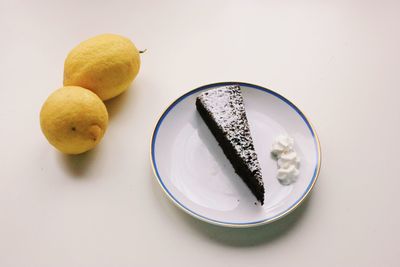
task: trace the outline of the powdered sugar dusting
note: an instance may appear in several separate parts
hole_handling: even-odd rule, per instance
[[[254,147],[247,118],[245,111],[242,94],[239,86],[235,85],[216,88],[202,93],[197,97],[202,103],[205,108],[211,115],[227,138],[233,145],[237,153],[246,163],[248,167],[257,179],[260,184],[263,185],[260,166]]]

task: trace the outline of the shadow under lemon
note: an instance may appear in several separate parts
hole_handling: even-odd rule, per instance
[[[135,105],[134,100],[135,102],[137,91],[141,89],[135,88],[134,84],[131,84],[128,89],[121,94],[115,97],[108,100],[104,101],[104,103],[106,106],[108,112],[109,118],[109,123],[112,122],[113,118],[114,118],[123,110],[124,106],[128,105]]]
[[[99,150],[97,147],[93,149],[83,153],[82,154],[74,155],[63,154],[63,153],[56,151],[59,155],[60,160],[63,167],[73,178],[84,178],[87,173],[89,172],[91,167],[92,167],[99,152]]]

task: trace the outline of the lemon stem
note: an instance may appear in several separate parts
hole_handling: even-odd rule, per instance
[[[142,50],[139,50],[140,55],[141,54],[146,52],[148,50],[146,49]]]

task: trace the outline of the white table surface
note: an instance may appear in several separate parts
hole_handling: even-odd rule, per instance
[[[0,8],[0,149],[0,266],[97,266],[391,266],[400,266],[400,216],[399,212],[400,168],[399,158],[400,114],[399,102],[400,66],[400,1],[388,1],[90,1],[0,1]],[[206,224],[190,217],[171,204],[153,177],[149,159],[149,142],[154,125],[160,114],[171,101],[192,88],[209,83],[231,80],[255,83],[280,92],[299,106],[314,124],[321,140],[323,156],[321,173],[310,199],[287,218],[267,226],[250,229],[228,229]],[[92,152],[74,157],[62,155],[49,145],[40,131],[39,114],[42,103],[51,92],[61,86],[64,59],[69,50],[82,40],[103,32],[117,33],[130,37],[140,49],[149,49],[142,57],[142,70],[128,92],[107,103],[111,119],[108,131],[101,144]]]

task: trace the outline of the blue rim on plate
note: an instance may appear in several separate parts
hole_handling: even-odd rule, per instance
[[[216,225],[232,227],[248,227],[261,225],[273,222],[287,215],[299,206],[306,198],[312,189],[318,177],[321,165],[321,146],[316,131],[302,111],[295,105],[285,97],[269,89],[253,84],[241,82],[220,82],[202,86],[188,92],[181,96],[168,106],[168,108],[163,112],[156,125],[151,140],[151,162],[154,173],[160,185],[170,199],[185,212],[203,221]],[[158,170],[155,154],[155,145],[159,129],[168,113],[180,102],[189,96],[198,92],[211,88],[222,86],[234,85],[238,85],[253,88],[270,94],[278,98],[288,105],[300,115],[310,131],[314,141],[317,155],[317,161],[312,178],[308,186],[303,195],[284,211],[272,217],[266,218],[262,220],[238,223],[236,222],[226,222],[212,219],[197,213],[187,207],[177,199],[175,197],[168,189],[165,185],[161,176]]]

